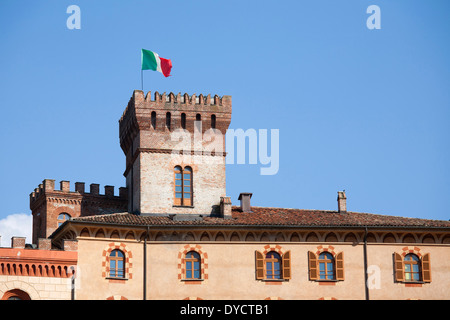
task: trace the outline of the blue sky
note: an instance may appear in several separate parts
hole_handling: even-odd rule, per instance
[[[280,129],[280,166],[277,176],[260,176],[260,165],[227,165],[227,192],[236,206],[239,192],[253,192],[252,204],[260,206],[336,210],[337,190],[346,189],[348,210],[401,216],[448,220],[450,203],[449,161],[450,79],[450,2],[443,0],[426,0],[220,1],[7,1],[0,2],[0,89],[1,203],[0,220],[17,213],[30,213],[28,196],[45,178],[71,181],[73,190],[75,181],[116,186],[124,186],[125,158],[119,145],[118,121],[134,89],[140,89],[140,48],[150,49],[173,61],[172,77],[166,78],[156,72],[144,71],[144,91],[230,95],[234,101],[231,128]],[[68,5],[77,4],[81,10],[81,30],[69,30],[66,25]],[[369,30],[366,25],[368,6],[374,4],[381,8],[381,30]]]

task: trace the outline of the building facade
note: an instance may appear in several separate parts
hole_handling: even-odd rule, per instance
[[[226,193],[224,135],[231,121],[231,97],[161,94],[148,94],[135,90],[119,122],[120,144],[126,159],[124,172],[126,187],[119,189],[119,196],[114,196],[114,187],[105,186],[105,194],[99,195],[99,185],[92,184],[89,192],[85,192],[84,183],[75,183],[75,191],[70,191],[70,182],[62,181],[57,191],[53,180],[45,180],[30,196],[30,206],[33,216],[33,244],[27,247],[13,239],[13,248],[0,248],[0,298],[110,300],[199,299],[211,300],[318,299],[450,299],[450,221],[442,221],[399,217],[347,211],[346,192],[338,191],[336,211],[257,207],[251,205],[251,193],[241,193],[239,206],[234,205]]]

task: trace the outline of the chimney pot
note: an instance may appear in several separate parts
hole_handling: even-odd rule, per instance
[[[240,193],[238,200],[240,200],[242,213],[243,212],[251,212],[251,205],[250,200],[252,196],[252,193]]]

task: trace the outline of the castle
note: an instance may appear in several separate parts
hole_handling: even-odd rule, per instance
[[[153,94],[135,90],[119,122],[120,145],[125,155],[125,187],[120,187],[117,196],[113,186],[105,186],[102,195],[98,184],[91,184],[88,193],[83,182],[76,182],[72,192],[69,181],[61,181],[57,191],[54,180],[46,179],[30,194],[30,207],[33,218],[33,244],[27,245],[24,238],[12,237],[12,248],[0,248],[0,298],[5,299],[219,299],[449,299],[450,271],[447,258],[450,248],[450,221],[396,217],[347,211],[346,192],[338,191],[336,211],[257,207],[251,205],[252,193],[240,193],[240,206],[234,206],[226,193],[224,135],[231,121],[232,101],[230,96]]]

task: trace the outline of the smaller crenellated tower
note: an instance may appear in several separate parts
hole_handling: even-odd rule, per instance
[[[105,186],[105,193],[100,195],[99,188],[99,184],[91,184],[89,192],[85,192],[85,182],[75,182],[75,191],[70,191],[70,181],[61,181],[59,190],[55,190],[55,180],[45,179],[30,195],[30,207],[33,217],[33,243],[37,244],[39,238],[47,238],[63,223],[68,219],[77,217],[120,212],[127,212],[127,190],[123,187],[119,188],[119,196],[114,195],[114,186]]]
[[[135,90],[119,122],[121,148],[126,156],[126,168],[124,174],[126,178],[129,195],[129,212],[145,214],[208,214],[220,212],[220,198],[226,196],[225,175],[225,135],[231,120],[232,105],[230,96],[192,95],[155,92],[152,100],[150,91],[145,96],[143,91]]]

